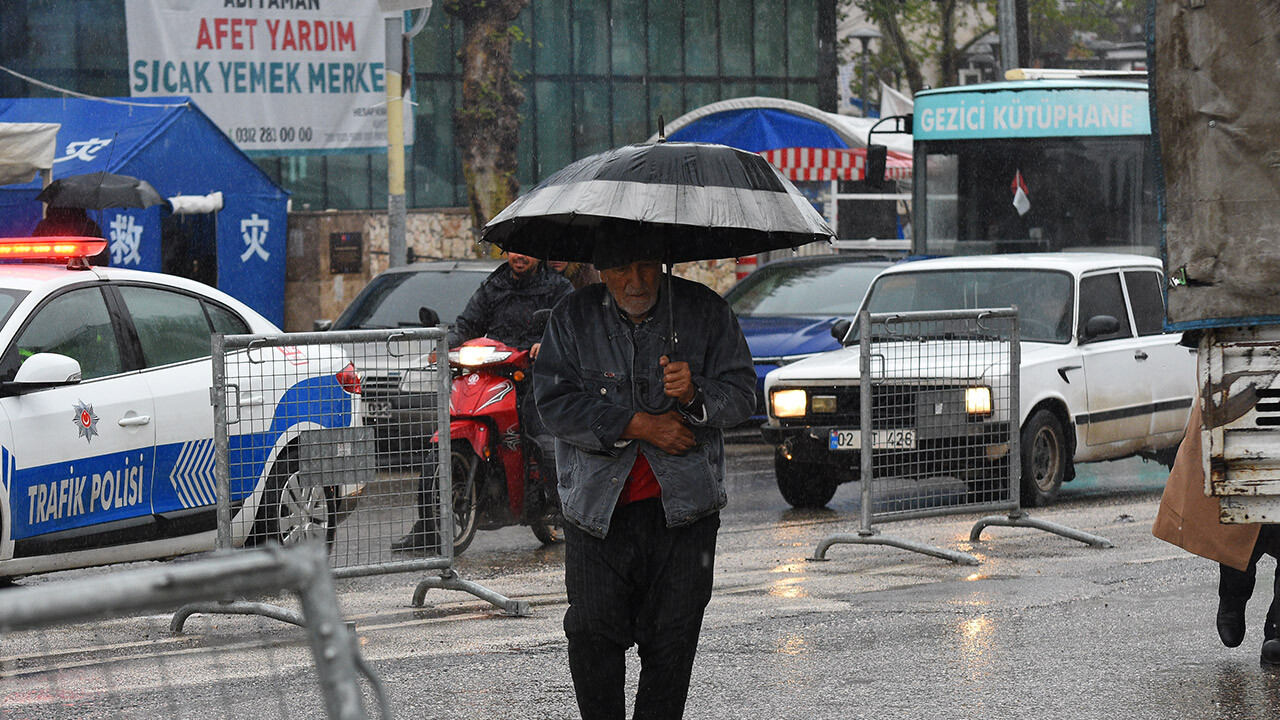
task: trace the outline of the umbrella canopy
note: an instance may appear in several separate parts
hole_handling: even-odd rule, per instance
[[[665,245],[665,260],[672,263],[750,255],[834,238],[834,233],[812,206],[783,175],[759,155],[721,145],[662,142],[625,146],[581,159],[552,175],[494,217],[484,228],[481,239],[513,252],[554,260],[591,262],[597,243]]]
[[[53,207],[70,207],[99,210],[107,208],[146,208],[166,202],[149,182],[135,177],[104,172],[96,172],[65,177],[54,181],[37,195],[37,199]]]

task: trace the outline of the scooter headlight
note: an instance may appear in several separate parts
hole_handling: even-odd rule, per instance
[[[472,367],[501,362],[507,360],[513,353],[509,351],[500,351],[490,346],[464,346],[450,352],[449,357],[451,363],[468,367]]]

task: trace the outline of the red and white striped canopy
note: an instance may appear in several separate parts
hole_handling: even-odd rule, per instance
[[[865,179],[866,150],[862,148],[850,149],[804,148],[797,147],[771,150],[760,153],[789,179],[795,181],[860,180]],[[905,153],[888,151],[886,162],[886,175],[889,179],[906,180],[912,177],[912,157]]]

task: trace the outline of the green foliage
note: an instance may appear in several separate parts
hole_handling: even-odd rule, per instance
[[[839,11],[844,18],[859,14],[879,28],[883,37],[876,45],[869,63],[872,74],[893,84],[891,79],[901,77],[913,92],[923,88],[925,81],[921,67],[928,67],[939,86],[953,84],[967,48],[975,42],[996,32],[997,0],[839,0]],[[1026,0],[1030,64],[1048,67],[1063,66],[1064,61],[1087,59],[1091,54],[1081,38],[1087,37],[1120,42],[1142,40],[1147,0]],[[855,60],[860,54],[860,42],[846,37],[839,48],[842,63]]]

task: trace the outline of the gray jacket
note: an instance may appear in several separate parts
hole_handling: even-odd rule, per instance
[[[746,421],[754,410],[756,377],[749,349],[736,319],[726,302],[706,286],[673,277],[678,345],[673,359],[688,362],[706,413],[690,424],[698,445],[684,456],[671,455],[644,441],[619,439],[636,411],[660,413],[675,407],[675,400],[664,395],[660,357],[670,351],[667,280],[664,275],[657,305],[649,319],[637,326],[623,317],[604,284],[593,284],[575,292],[556,306],[547,326],[534,370],[536,403],[543,422],[556,439],[559,493],[565,518],[587,532],[603,538],[608,532],[611,516],[637,452],[644,452],[662,489],[662,499],[668,526],[684,526],[725,506],[723,429]]]

